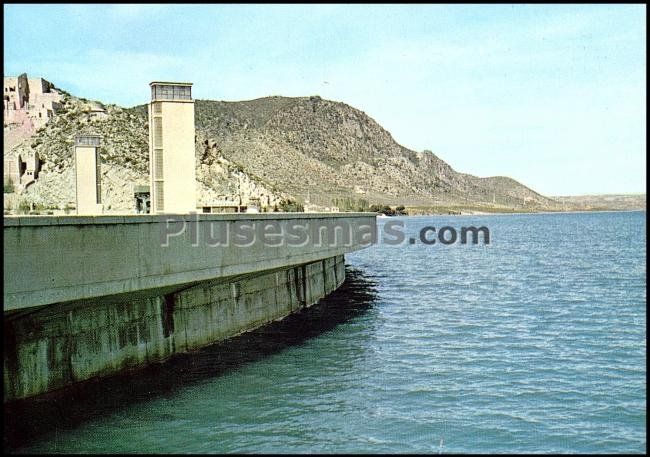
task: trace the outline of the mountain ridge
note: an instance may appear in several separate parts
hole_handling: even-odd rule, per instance
[[[260,200],[275,208],[290,203],[311,205],[317,209],[366,209],[371,205],[401,205],[425,208],[471,208],[489,211],[527,211],[560,210],[559,202],[540,194],[511,178],[504,176],[480,177],[455,171],[451,166],[429,150],[417,152],[398,144],[390,133],[364,112],[344,103],[324,99],[319,96],[285,97],[276,95],[243,101],[195,100],[196,153],[197,159],[198,205],[210,205],[212,201],[235,200]],[[107,179],[105,204],[108,210],[130,210],[132,205],[131,184],[148,184],[148,127],[146,104],[125,108],[81,99],[61,91],[65,95],[61,111],[32,136],[4,153],[6,155],[37,151],[45,162],[39,178],[22,196],[46,207],[60,206],[74,200],[72,181],[72,143],[74,135],[80,133],[98,133],[104,136],[102,177]],[[89,108],[98,104],[105,110],[101,116]]]
[[[557,203],[510,178],[495,177],[481,178],[456,171],[430,151],[416,152],[398,144],[392,135],[362,111],[340,102],[333,102],[316,96],[291,98],[274,96],[260,98],[243,102],[226,102],[197,100],[197,130],[202,130],[209,136],[222,141],[224,156],[243,162],[257,174],[279,181],[296,195],[304,199],[307,192],[318,195],[314,190],[316,183],[309,179],[311,173],[306,172],[304,181],[293,182],[293,177],[301,174],[289,164],[285,163],[285,174],[277,170],[267,173],[265,169],[273,160],[265,146],[272,145],[281,150],[285,157],[295,157],[302,167],[315,166],[316,175],[330,174],[328,182],[322,184],[326,189],[325,196],[350,194],[358,196],[366,195],[376,203],[393,204],[454,204],[470,200],[476,203],[490,204],[492,199],[506,205],[517,207],[517,199],[526,200],[536,206],[552,207]],[[246,155],[247,148],[257,149],[265,160],[254,160]],[[319,163],[311,164],[315,158]]]

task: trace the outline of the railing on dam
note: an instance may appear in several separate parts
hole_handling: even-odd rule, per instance
[[[4,312],[63,302],[127,293],[178,287],[202,281],[252,273],[314,261],[350,252],[371,245],[376,232],[375,214],[363,213],[275,213],[271,214],[206,214],[107,216],[32,216],[4,218]]]

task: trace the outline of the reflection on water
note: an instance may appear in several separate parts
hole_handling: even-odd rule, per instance
[[[245,364],[253,362],[292,346],[296,346],[335,327],[368,310],[376,300],[376,284],[359,270],[347,267],[346,279],[342,286],[315,305],[258,329],[190,353],[176,355],[164,363],[152,365],[132,373],[86,382],[32,399],[5,406],[4,419],[4,447],[14,451],[36,439],[51,437],[60,430],[69,430],[86,421],[109,414],[128,405],[171,394],[179,389],[202,380],[220,376]]]

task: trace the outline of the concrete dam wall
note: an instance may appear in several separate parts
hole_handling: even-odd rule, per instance
[[[260,215],[226,215],[189,215],[180,217],[186,226],[193,224],[221,227],[272,221],[282,231],[294,223],[322,229],[323,238],[317,243],[312,239],[300,246],[266,247],[257,240],[245,247],[234,245],[207,246],[194,235],[166,228],[167,233],[175,233],[166,247],[160,244],[158,236],[162,216],[61,218],[53,224],[53,218],[10,218],[5,218],[4,402],[31,397],[89,379],[115,374],[165,360],[174,354],[193,350],[253,329],[315,303],[340,286],[345,278],[344,253],[369,245],[362,238],[365,226],[375,229],[374,215],[349,214],[344,217],[286,214],[271,218]],[[335,235],[334,225],[350,229],[350,240]]]
[[[56,307],[47,307],[15,319],[7,319],[4,326],[5,350],[4,371],[5,401],[32,396],[97,376],[104,376],[164,360],[173,354],[201,347],[253,329],[315,303],[339,286],[345,278],[344,259],[342,255],[302,265],[225,281],[219,284],[203,283],[178,292],[142,299],[119,297],[97,301],[83,301]]]

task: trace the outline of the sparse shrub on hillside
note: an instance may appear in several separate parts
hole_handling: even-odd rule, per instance
[[[23,199],[19,202],[17,210],[18,215],[19,214],[28,214],[31,209],[31,205],[30,204],[27,200]]]
[[[387,205],[378,205],[374,204],[376,205],[371,205],[369,211],[372,212],[380,213],[388,216],[392,216],[396,215],[396,211],[391,208]]]
[[[395,212],[396,215],[408,215],[408,213],[404,205],[400,205],[396,207]]]
[[[368,211],[369,207],[369,202],[365,199],[355,199],[351,197],[345,197],[339,198],[332,199],[333,206],[338,207],[340,211],[347,211],[364,212]]]
[[[284,212],[304,212],[304,206],[301,204],[293,200],[282,200],[279,205],[279,209]]]

